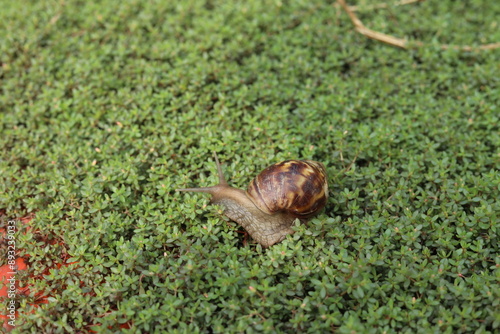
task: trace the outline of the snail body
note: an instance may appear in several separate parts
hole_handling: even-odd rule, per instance
[[[328,193],[326,170],[322,163],[309,160],[288,160],[270,166],[265,169],[251,181],[246,191],[229,186],[223,175],[217,155],[215,155],[219,179],[219,184],[211,187],[176,189],[180,191],[203,192],[212,194],[211,203],[222,206],[227,217],[236,222],[244,228],[252,238],[264,247],[268,247],[283,240],[286,236],[294,232],[291,227],[296,218],[305,221],[320,212],[326,204]]]

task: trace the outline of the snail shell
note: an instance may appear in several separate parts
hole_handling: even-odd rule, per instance
[[[221,205],[224,209],[224,214],[244,228],[252,238],[264,247],[268,247],[283,240],[286,236],[295,232],[290,228],[297,217],[303,222],[320,212],[326,204],[328,195],[328,188],[326,170],[322,163],[309,160],[288,160],[269,166],[260,173],[250,182],[247,191],[230,187],[223,176],[219,161],[216,155],[215,156],[219,177],[219,184],[211,187],[178,189],[180,191],[206,192],[212,195],[211,203]]]
[[[285,211],[297,218],[306,218],[314,215],[326,205],[328,190],[325,167],[319,162],[308,160],[288,160],[270,166],[265,169],[250,182],[247,191],[248,195],[256,206],[263,211],[272,215],[273,214],[280,211]]]

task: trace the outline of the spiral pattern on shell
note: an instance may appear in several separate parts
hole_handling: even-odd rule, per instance
[[[298,218],[305,218],[313,216],[321,210],[326,205],[328,194],[328,187],[325,167],[322,163],[309,160],[288,160],[270,166],[264,170],[250,182],[247,191],[249,197],[256,206],[264,212],[271,214],[284,211]]]

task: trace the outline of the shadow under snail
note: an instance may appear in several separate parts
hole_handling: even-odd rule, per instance
[[[219,179],[219,184],[209,187],[177,189],[177,191],[204,192],[212,195],[210,203],[222,206],[225,215],[243,227],[253,239],[264,247],[268,247],[283,240],[286,236],[294,232],[291,227],[296,218],[304,222],[321,211],[326,204],[328,195],[328,186],[325,166],[319,162],[308,160],[288,160],[269,166],[260,173],[251,181],[246,191],[229,186],[223,175],[217,155],[214,153]]]

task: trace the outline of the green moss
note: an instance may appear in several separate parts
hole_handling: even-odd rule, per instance
[[[393,332],[494,333],[500,326],[499,254],[500,142],[498,51],[466,52],[439,49],[439,44],[474,45],[500,41],[500,6],[490,1],[431,1],[383,10],[360,11],[360,17],[371,29],[426,42],[430,46],[405,52],[358,35],[341,9],[327,2],[235,1],[175,1],[32,2],[29,6],[4,1],[0,15],[0,145],[0,218],[3,225],[10,219],[18,218],[17,247],[30,268],[18,277],[22,286],[30,285],[30,294],[17,296],[20,315],[15,332],[122,331],[127,332],[311,332],[366,333]],[[211,151],[218,152],[230,183],[242,188],[265,166],[289,158],[317,159],[327,164],[331,192],[326,211],[280,243],[266,250],[246,239],[238,226],[222,218],[220,208],[209,206],[206,195],[175,193],[177,187],[213,184],[217,181]],[[48,304],[32,307],[38,292],[49,297]],[[35,218],[24,226],[19,218],[30,215]]]

